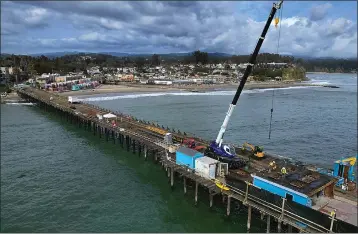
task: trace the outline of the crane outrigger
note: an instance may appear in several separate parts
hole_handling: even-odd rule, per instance
[[[252,71],[254,65],[258,54],[264,40],[267,32],[271,24],[277,10],[280,9],[283,2],[282,0],[277,3],[274,3],[262,33],[260,37],[253,53],[250,58],[247,66],[243,76],[241,79],[239,86],[231,103],[228,111],[215,141],[212,141],[209,147],[207,152],[210,157],[216,158],[229,164],[229,168],[234,168],[241,167],[244,163],[241,159],[237,158],[234,147],[227,145],[223,144],[223,137],[234,109],[241,94],[248,77]]]

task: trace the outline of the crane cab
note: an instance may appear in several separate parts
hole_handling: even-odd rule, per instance
[[[227,163],[229,169],[238,169],[243,167],[246,165],[246,161],[236,156],[236,151],[234,147],[230,145],[226,145],[222,144],[221,146],[215,142],[214,140],[206,150],[205,154],[209,157],[213,158],[223,163]]]
[[[235,149],[233,146],[227,145],[222,144],[221,146],[214,141],[212,142],[211,143],[209,149],[211,152],[220,157],[232,158],[235,157],[236,154]]]

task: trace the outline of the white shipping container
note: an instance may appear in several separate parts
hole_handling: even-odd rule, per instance
[[[197,158],[195,161],[195,173],[203,177],[211,179],[215,179],[216,175],[216,171],[217,165],[219,162],[218,160],[213,159],[209,157],[204,156],[204,157]]]

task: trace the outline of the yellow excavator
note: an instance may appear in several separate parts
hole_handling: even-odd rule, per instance
[[[263,148],[259,146],[252,146],[254,145],[247,143],[249,142],[245,142],[242,147],[242,150],[245,151],[248,146],[251,150],[254,156],[258,158],[263,158],[264,156]]]

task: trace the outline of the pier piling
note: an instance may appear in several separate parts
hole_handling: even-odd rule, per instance
[[[230,216],[231,206],[231,196],[229,195],[227,199],[227,216]]]
[[[135,149],[136,144],[135,140],[132,140],[132,151],[134,155],[136,149],[136,147]]]
[[[268,213],[267,218],[267,226],[266,230],[267,228],[266,233],[270,233],[270,223],[271,225],[270,221],[271,223],[270,219],[271,217]]]
[[[109,139],[109,132],[107,128],[105,128],[105,134],[107,143]]]
[[[126,142],[127,152],[131,151],[130,150],[130,140],[129,136],[126,136]]]
[[[281,233],[281,228],[282,230],[281,226],[281,222],[282,223],[280,219],[278,221],[278,229],[277,227],[278,233]]]
[[[213,204],[213,194],[211,193],[209,194],[210,204],[210,208],[212,208]]]
[[[144,145],[144,157],[146,161],[147,159],[147,147],[148,146]]]
[[[292,226],[288,224],[287,227],[288,225],[288,231],[286,232],[291,233],[292,233]]]
[[[171,174],[171,186],[173,189],[174,181],[174,169],[173,166],[170,170]]]
[[[140,158],[142,150],[142,146],[140,142],[138,142],[138,155]]]
[[[252,208],[249,204],[248,208],[248,212],[247,227],[247,232],[249,232],[251,228],[251,216]]]
[[[197,205],[198,199],[198,185],[199,185],[197,181],[196,180],[195,187],[195,205]]]

